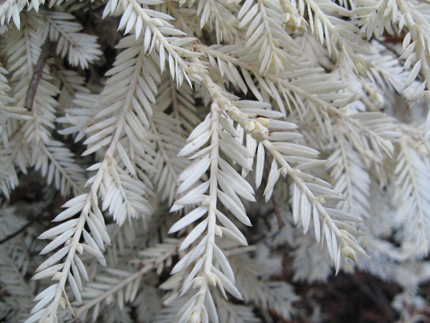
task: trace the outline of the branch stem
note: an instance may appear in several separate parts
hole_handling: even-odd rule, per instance
[[[35,67],[33,75],[31,80],[29,86],[25,100],[24,106],[28,111],[32,111],[34,101],[39,83],[42,76],[43,70],[50,53],[51,47],[51,41],[49,37],[47,37],[44,43],[41,48],[41,52],[39,58]]]

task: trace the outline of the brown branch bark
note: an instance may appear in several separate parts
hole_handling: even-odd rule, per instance
[[[28,111],[32,111],[33,106],[35,97],[45,64],[49,56],[51,47],[51,41],[48,36],[46,40],[42,46],[40,55],[37,63],[34,70],[33,76],[30,82],[25,101],[24,106]]]
[[[280,231],[285,225],[285,224],[282,218],[281,212],[280,212],[278,204],[274,195],[272,195],[271,199],[273,206],[274,212],[277,218],[279,229]]]
[[[10,235],[6,236],[4,239],[0,240],[0,245],[12,239],[24,231],[24,230],[35,222],[35,218],[34,218],[21,228],[15,232]]]

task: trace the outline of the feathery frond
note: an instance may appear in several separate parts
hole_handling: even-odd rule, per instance
[[[398,285],[404,290],[393,299],[403,321],[424,312],[418,286],[430,277],[426,260],[430,250],[430,199],[427,188],[430,177],[430,131],[429,96],[430,6],[421,0],[242,0],[135,0],[87,2],[55,0],[3,0],[0,4],[0,138],[0,223],[22,223],[24,227],[2,226],[11,232],[0,238],[0,289],[0,315],[29,323],[59,323],[72,320],[114,322],[175,322],[179,323],[258,322],[267,318],[306,321],[307,311],[296,310],[296,281],[325,282],[332,273],[361,271]],[[45,179],[36,189],[26,183],[37,172]],[[315,322],[320,318],[320,306],[312,304]],[[28,196],[39,201],[27,204]]]

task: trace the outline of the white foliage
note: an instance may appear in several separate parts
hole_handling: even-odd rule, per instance
[[[235,305],[227,301],[219,295],[215,295],[215,300],[217,307],[221,309],[218,314],[220,322],[243,323],[252,323],[261,322],[260,318],[257,318],[250,307],[242,305]]]
[[[243,5],[238,14],[240,20],[239,28],[243,28],[249,24],[245,36],[248,40],[245,46],[250,49],[252,53],[258,54],[258,58],[262,63],[260,67],[260,73],[264,74],[269,70],[275,69],[276,75],[285,70],[290,70],[292,66],[298,64],[296,56],[297,54],[297,46],[284,28],[282,28],[283,23],[281,15],[282,9],[281,4],[274,1],[256,2],[252,0],[248,0]]]
[[[405,322],[418,319],[425,308],[417,287],[430,278],[426,259],[430,249],[430,143],[430,113],[426,120],[411,120],[427,113],[430,82],[430,5],[418,0],[355,0],[334,2],[327,0],[179,0],[109,0],[105,2],[3,0],[0,6],[1,60],[0,73],[0,180],[3,196],[14,199],[14,190],[32,167],[67,200],[52,222],[60,222],[41,233],[36,225],[24,229],[17,237],[0,246],[0,282],[10,282],[8,299],[0,303],[0,315],[43,323],[63,322],[72,319],[130,323],[136,319],[149,322],[257,322],[267,315],[293,321],[298,298],[289,282],[277,280],[276,275],[283,274],[282,259],[272,254],[277,250],[291,261],[295,281],[325,281],[334,272],[359,269],[403,287],[393,304]],[[48,201],[56,206],[59,198],[43,194],[42,201],[25,207],[10,208],[3,199],[1,223],[13,223],[25,209],[38,213]],[[22,247],[29,243],[42,255],[30,263]],[[119,29],[116,35],[105,34],[113,27]],[[25,281],[27,272],[37,283]]]
[[[398,200],[399,210],[397,222],[400,227],[401,235],[400,239],[404,240],[403,245],[406,253],[416,254],[419,256],[426,255],[430,247],[430,242],[428,238],[430,227],[430,197],[427,188],[427,183],[430,178],[429,167],[427,163],[428,157],[428,152],[424,150],[424,156],[420,156],[421,147],[417,147],[413,139],[405,135],[400,139],[400,150],[397,159],[397,164],[394,172],[396,188],[396,196]]]
[[[49,34],[49,38],[57,43],[56,53],[62,58],[67,57],[69,64],[73,66],[79,66],[82,68],[88,68],[89,64],[92,63],[99,58],[102,53],[99,48],[96,37],[85,33],[79,33],[83,28],[79,23],[73,22],[74,16],[64,12],[50,12],[47,18],[48,23],[45,32]]]
[[[245,301],[254,303],[259,307],[265,310],[273,310],[278,316],[287,320],[290,319],[294,311],[292,303],[300,299],[295,294],[292,287],[287,283],[280,281],[265,281],[258,277],[263,275],[271,276],[266,273],[266,267],[271,259],[265,256],[257,258],[257,261],[254,261],[245,255],[240,255],[240,256],[233,258],[232,264],[237,278],[237,285],[244,297]]]
[[[21,242],[15,241],[14,245],[10,243],[5,246],[0,246],[0,253],[1,257],[0,266],[0,281],[2,285],[2,292],[8,296],[3,298],[0,304],[3,308],[0,312],[0,319],[12,321],[17,321],[23,318],[25,313],[29,311],[33,305],[32,299],[34,296],[34,287],[28,284],[23,277],[27,272],[28,264],[29,260],[27,255],[27,251]]]

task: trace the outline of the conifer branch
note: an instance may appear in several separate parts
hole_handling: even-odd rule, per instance
[[[29,1],[4,0],[0,5],[1,62],[0,71],[0,187],[5,198],[0,200],[0,281],[6,297],[0,297],[0,321],[18,321],[24,314],[27,323],[60,323],[73,319],[86,320],[90,312],[93,320],[130,323],[137,321],[193,323],[256,323],[260,316],[305,321],[303,311],[295,311],[295,281],[326,281],[332,272],[360,270],[401,285],[405,290],[394,296],[393,306],[405,322],[411,309],[420,314],[424,293],[419,293],[419,284],[430,279],[427,257],[430,251],[430,198],[426,184],[430,179],[430,116],[428,106],[430,75],[430,5],[418,0],[242,0],[179,0],[110,0],[88,5],[75,0]],[[43,232],[36,220],[14,226],[22,213],[40,214],[54,188],[70,199],[52,222],[61,222]],[[38,197],[30,202],[7,204],[13,190],[32,176],[32,167],[46,179],[40,184],[41,196],[30,187],[21,188]],[[36,285],[38,294],[30,314],[21,313],[29,308]],[[229,304],[230,296],[243,303]],[[31,274],[38,284],[25,280]],[[262,197],[254,193],[261,186]]]

